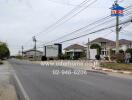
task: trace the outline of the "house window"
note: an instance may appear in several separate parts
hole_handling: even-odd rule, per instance
[[[106,47],[106,42],[101,42],[101,47],[104,48]]]

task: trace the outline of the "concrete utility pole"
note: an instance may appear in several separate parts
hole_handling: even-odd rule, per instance
[[[22,55],[21,54],[21,50],[18,51],[18,56]]]
[[[119,16],[116,16],[116,53],[119,53]]]
[[[34,55],[34,60],[36,60],[36,43],[37,41],[35,36],[33,37],[34,47],[35,52]]]
[[[119,53],[119,16],[116,16],[116,54]],[[118,0],[116,0],[115,3],[115,5],[118,5]]]
[[[43,45],[43,56],[47,57],[46,56],[46,47],[47,46]]]
[[[23,46],[21,47],[22,51],[22,56],[23,58],[23,53],[24,47]]]
[[[87,58],[89,61],[90,57],[90,46],[89,48],[90,45],[90,41],[88,37],[87,49]]]
[[[73,56],[72,58],[74,61],[75,57],[75,49],[73,49]]]

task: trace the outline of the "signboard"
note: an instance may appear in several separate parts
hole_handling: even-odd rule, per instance
[[[46,47],[46,57],[58,57],[58,45],[49,45],[47,46]]]
[[[111,9],[111,16],[124,16],[124,9],[126,9],[122,7],[117,4],[114,4]]]

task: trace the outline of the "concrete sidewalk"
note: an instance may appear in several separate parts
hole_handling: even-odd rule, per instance
[[[11,70],[9,66],[7,60],[6,62],[5,60],[3,65],[0,65],[0,100],[18,100],[17,97],[16,92],[14,87],[11,83],[10,81],[11,77],[11,73],[10,70]]]

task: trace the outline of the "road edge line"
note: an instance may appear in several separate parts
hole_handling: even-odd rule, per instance
[[[20,88],[19,89],[21,93],[21,95],[19,92],[20,99],[24,100],[31,100],[25,90],[18,77],[14,71],[13,75],[17,85],[19,86],[16,88]],[[22,99],[22,98],[23,98],[24,99]]]
[[[19,96],[18,99],[23,100],[31,100],[29,97],[22,84],[15,71],[13,67],[9,61],[7,61],[9,66],[10,66],[11,70],[12,77],[13,81],[12,81],[15,87],[17,95]],[[18,94],[18,92],[19,92],[19,93]]]

